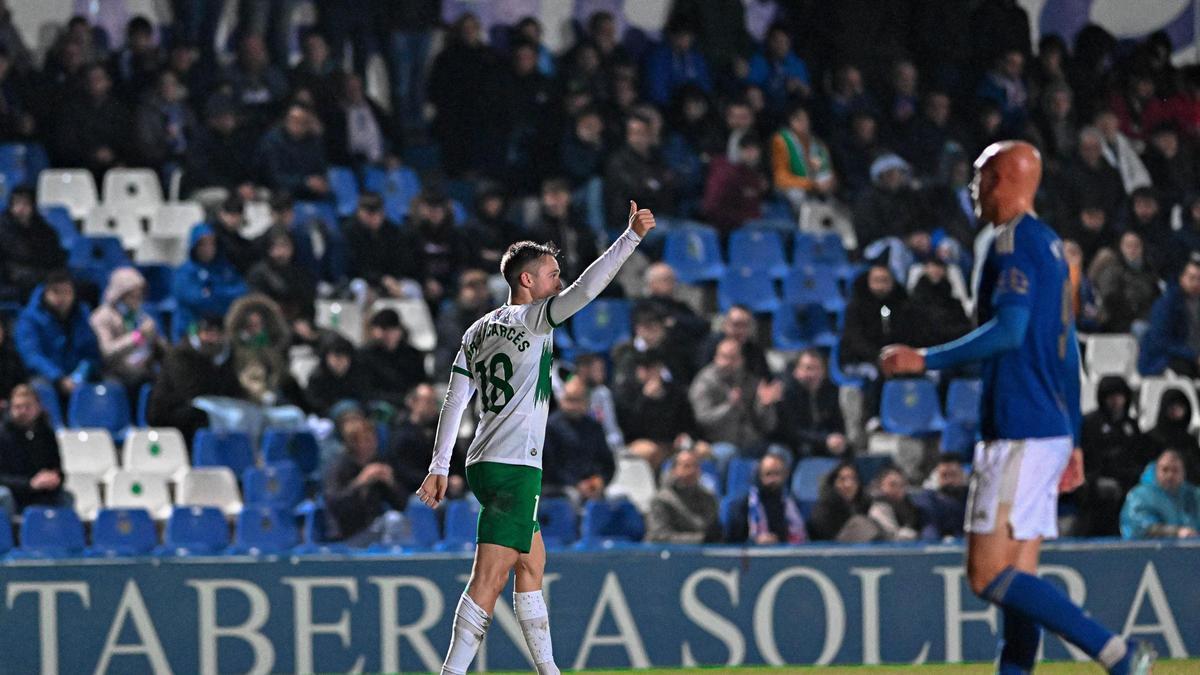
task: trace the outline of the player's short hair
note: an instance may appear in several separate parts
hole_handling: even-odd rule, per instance
[[[519,284],[520,274],[526,270],[530,264],[538,261],[544,256],[558,257],[559,248],[552,242],[538,243],[527,240],[523,240],[510,245],[501,259],[500,268],[501,273],[511,288],[516,288]]]

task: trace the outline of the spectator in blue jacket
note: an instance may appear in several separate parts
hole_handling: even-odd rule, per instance
[[[236,299],[248,292],[246,285],[231,263],[218,253],[215,233],[210,225],[200,224],[192,228],[189,239],[189,260],[176,270],[172,286],[172,293],[179,305],[173,320],[173,338],[178,340],[200,316],[223,316]]]
[[[783,110],[790,100],[808,98],[811,93],[811,79],[805,62],[792,49],[792,40],[785,24],[778,21],[769,27],[766,37],[764,50],[757,53],[750,60],[747,81],[762,89],[770,107],[778,111]]]
[[[1142,476],[1141,483],[1129,492],[1121,513],[1121,535],[1126,539],[1159,538],[1188,538],[1200,535],[1200,490],[1194,485],[1185,481],[1183,460],[1177,451],[1169,449],[1164,451],[1154,463],[1148,465]]]
[[[1138,361],[1138,370],[1143,375],[1150,376],[1159,375],[1169,368],[1177,374],[1192,378],[1200,377],[1200,255],[1194,253],[1180,274],[1177,285],[1173,285],[1153,305],[1149,320],[1150,327],[1142,340]]]
[[[17,348],[32,375],[54,384],[61,395],[66,398],[93,373],[97,373],[100,356],[97,339],[89,323],[90,309],[86,304],[77,301],[74,283],[66,271],[58,271],[50,274],[43,285],[35,290],[28,303],[18,317],[15,330]]]
[[[666,39],[652,49],[646,59],[645,72],[646,99],[663,108],[669,103],[674,92],[684,84],[693,83],[707,93],[712,94],[713,86],[707,61],[695,46],[696,29],[685,20],[674,21],[666,27]]]
[[[285,190],[300,199],[326,199],[330,193],[330,186],[326,177],[328,167],[317,120],[312,111],[305,105],[297,103],[289,106],[281,123],[273,128],[263,137],[259,147],[260,168],[263,183],[272,190]]]

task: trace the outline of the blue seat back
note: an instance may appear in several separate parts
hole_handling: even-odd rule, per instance
[[[726,269],[718,284],[718,303],[721,311],[724,312],[734,305],[745,305],[752,313],[770,313],[777,310],[780,303],[772,277],[764,268],[750,265],[731,265]]]
[[[208,467],[221,466],[230,468],[236,475],[240,475],[255,464],[254,452],[250,438],[245,432],[233,431],[216,431],[204,428],[197,431],[193,440],[193,467]]]
[[[248,506],[238,515],[235,539],[235,547],[242,552],[255,551],[262,553],[276,553],[283,552],[297,545],[299,538],[299,533],[293,518],[290,514],[268,506]]]
[[[740,493],[732,493],[722,499],[719,505],[719,520],[723,530],[727,538],[731,528],[731,516],[733,507],[740,500],[746,498],[746,492]]]
[[[729,266],[755,267],[768,273],[775,278],[781,278],[786,274],[788,267],[784,253],[783,239],[779,232],[772,229],[764,229],[747,224],[732,233],[729,238]]]
[[[140,387],[136,415],[136,424],[140,427],[148,427],[147,414],[149,401],[153,388],[153,383],[146,382]]]
[[[982,382],[978,379],[960,379],[952,380],[948,388],[946,403],[946,416],[947,420],[971,425],[978,424],[980,419],[980,409],[982,397]]]
[[[302,474],[307,475],[312,473],[318,468],[320,461],[320,449],[316,439],[311,432],[269,428],[264,433],[261,443],[264,462],[273,463],[287,460],[294,462]]]
[[[105,428],[116,438],[123,437],[126,429],[132,424],[128,398],[123,385],[114,381],[105,382],[78,387],[71,395],[68,411],[68,419],[71,427],[88,428]]]
[[[581,526],[582,538],[589,541],[603,540],[640,541],[644,535],[644,522],[640,514],[630,501],[624,500],[610,501],[592,500],[585,505]]]
[[[538,518],[543,538],[547,545],[565,546],[573,543],[578,539],[577,528],[577,516],[574,507],[567,498],[547,498],[539,500],[538,509]]]
[[[0,555],[5,555],[13,549],[14,543],[11,522],[11,516],[5,509],[0,509]]]
[[[772,325],[772,338],[774,346],[779,350],[794,351],[813,346],[831,346],[837,341],[838,337],[831,324],[829,313],[820,305],[794,305],[784,303],[775,311]]]
[[[219,553],[230,544],[229,529],[222,511],[218,507],[204,506],[176,506],[172,512],[167,523],[164,536],[166,547],[176,552],[205,555]]]
[[[242,475],[244,500],[247,504],[271,506],[280,509],[289,510],[295,507],[304,497],[303,479],[297,467],[293,462],[286,460],[267,464],[260,468],[252,466],[245,469]]]
[[[83,525],[75,511],[70,508],[55,508],[32,506],[25,509],[20,530],[21,550],[32,555],[57,558],[81,554],[85,546],[84,530]]]
[[[846,304],[838,284],[837,269],[827,265],[817,264],[797,263],[789,271],[784,281],[784,298],[786,302],[795,305],[815,305],[823,307],[828,311],[840,311]]]
[[[406,167],[386,171],[375,166],[365,169],[364,180],[364,190],[378,192],[383,197],[386,217],[396,223],[402,222],[408,211],[410,203],[419,193],[421,189],[420,181],[415,171]]]
[[[112,271],[117,268],[131,264],[119,238],[107,236],[80,236],[72,245],[68,252],[68,267],[77,279],[90,282],[102,289],[106,286]]]
[[[157,544],[157,534],[154,523],[148,511],[139,508],[123,509],[101,509],[92,528],[92,553],[108,556],[121,556],[144,555],[151,553]]]
[[[747,492],[755,481],[758,461],[750,458],[734,457],[728,462],[725,485],[725,494],[732,496]]]
[[[824,457],[809,457],[800,460],[793,473],[792,482],[792,494],[798,500],[808,502],[814,502],[818,499],[822,483],[826,475],[840,463],[838,459]]]
[[[4,176],[7,184],[13,187],[23,185],[32,186],[36,184],[40,172],[50,166],[45,148],[41,144],[11,143],[0,144],[0,171]]]
[[[303,511],[303,542],[308,545],[318,545],[331,542],[328,533],[328,511],[322,498],[319,498]]]
[[[855,458],[855,464],[858,471],[860,480],[863,485],[870,483],[883,469],[893,464],[891,457],[884,455],[862,455]]]
[[[409,519],[413,543],[416,548],[425,549],[431,549],[441,538],[436,513],[414,496],[410,500],[404,514]]]
[[[59,399],[57,392],[52,384],[44,380],[37,379],[32,382],[33,388],[37,394],[43,409],[49,418],[53,428],[57,430],[64,427],[64,422]]]
[[[66,207],[59,205],[45,205],[39,207],[39,211],[59,237],[59,243],[64,250],[71,251],[76,241],[83,236],[79,230]]]
[[[333,205],[324,202],[310,201],[297,201],[294,205],[295,224],[302,225],[314,221],[318,221],[323,224],[327,231],[337,229],[338,217]]]
[[[831,232],[817,234],[806,232],[798,232],[795,237],[793,251],[793,259],[796,264],[810,264],[843,265],[848,262],[848,256],[839,235]]]
[[[445,516],[445,534],[442,541],[454,545],[463,545],[474,543],[476,539],[479,513],[479,505],[472,499],[460,499],[451,501],[447,504]]]
[[[684,283],[692,283],[717,280],[724,274],[724,265],[721,258],[719,239],[715,230],[710,227],[698,225],[690,225],[666,231],[663,260],[674,269],[680,281]]]
[[[944,427],[936,388],[932,381],[922,378],[891,379],[884,384],[880,405],[880,419],[883,429],[887,432],[910,436],[919,436],[940,432]]]
[[[161,264],[139,264],[137,268],[146,281],[146,292],[145,301],[152,305],[159,306],[173,301],[172,292],[172,287],[174,276],[174,271],[170,266]]]
[[[356,210],[359,193],[357,180],[352,169],[341,166],[331,166],[328,171],[328,178],[334,198],[336,213],[342,217],[348,216]]]
[[[631,337],[631,312],[629,302],[621,300],[597,299],[583,308],[572,319],[571,329],[575,349],[580,352],[591,353],[607,353],[617,344]]]

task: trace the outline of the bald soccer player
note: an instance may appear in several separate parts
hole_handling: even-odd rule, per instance
[[[1155,655],[1148,645],[1127,641],[1092,620],[1054,586],[1036,576],[1041,540],[1057,536],[1057,493],[1075,490],[1083,481],[1082,453],[1077,449],[1080,424],[1079,357],[1070,298],[1070,282],[1061,239],[1033,213],[1033,199],[1041,177],[1041,155],[1028,143],[1008,141],[989,145],[976,161],[972,191],[980,221],[998,228],[983,265],[977,301],[978,329],[957,341],[923,350],[893,344],[882,351],[881,366],[886,375],[914,374],[979,361],[982,367],[981,441],[976,447],[966,515],[968,580],[974,593],[1002,608],[1005,619],[997,672],[1004,675],[1031,672],[1035,666],[1042,626],[1073,643],[1115,675],[1149,673]]]

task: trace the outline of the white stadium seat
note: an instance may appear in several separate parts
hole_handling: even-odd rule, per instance
[[[46,169],[39,174],[37,188],[38,206],[60,205],[66,207],[70,213],[72,218],[78,221],[84,219],[91,210],[98,202],[98,194],[95,182],[90,172],[83,169]]]
[[[609,498],[627,497],[643,513],[648,512],[655,493],[657,489],[652,468],[647,461],[639,457],[625,456],[618,459],[615,476],[605,492]]]
[[[107,481],[117,470],[117,456],[113,440],[108,430],[100,428],[89,428],[85,429],[62,429],[56,432],[63,471],[65,475],[90,475],[94,480]]]
[[[186,262],[188,256],[187,245],[187,239],[183,237],[161,237],[149,236],[142,239],[134,253],[134,261],[138,264],[161,264],[176,267]]]
[[[99,485],[95,476],[87,474],[67,474],[64,479],[64,489],[72,495],[74,509],[82,521],[87,522],[94,521],[99,510],[103,505]]]
[[[331,329],[341,334],[356,346],[361,346],[364,338],[363,315],[361,307],[352,300],[319,300],[316,307],[316,320],[318,327]]]
[[[206,467],[192,469],[184,475],[179,490],[177,506],[213,506],[221,509],[226,516],[233,517],[242,511],[243,503],[238,488],[237,479],[229,467]]]
[[[1138,345],[1136,339],[1127,334],[1095,334],[1086,336],[1084,344],[1084,364],[1087,372],[1091,378],[1096,379],[1104,375],[1114,374],[1124,376],[1133,387],[1137,378]]]
[[[149,220],[153,219],[164,200],[158,176],[152,169],[113,168],[105,173],[103,181],[103,203],[110,208],[136,213],[139,217]]]
[[[141,244],[145,236],[140,217],[135,212],[103,204],[94,206],[88,213],[84,219],[82,233],[86,236],[110,236],[119,238],[123,247],[127,249],[137,249]]]
[[[433,351],[437,346],[437,334],[433,319],[425,301],[419,298],[393,299],[377,300],[371,307],[370,314],[372,316],[383,309],[390,308],[396,311],[409,336],[409,344],[414,348],[423,352]]]
[[[127,470],[117,472],[107,484],[106,506],[112,508],[145,508],[153,518],[160,521],[168,518],[172,510],[172,506],[166,477],[160,474]]]
[[[205,221],[205,213],[203,208],[199,203],[190,201],[175,203],[167,203],[159,206],[154,217],[151,222],[149,233],[152,237],[162,237],[187,239],[193,226]]]
[[[148,429],[131,429],[125,440],[122,453],[122,464],[124,469],[156,474],[165,477],[177,483],[189,467],[185,440],[180,432],[174,428],[150,428]]]

